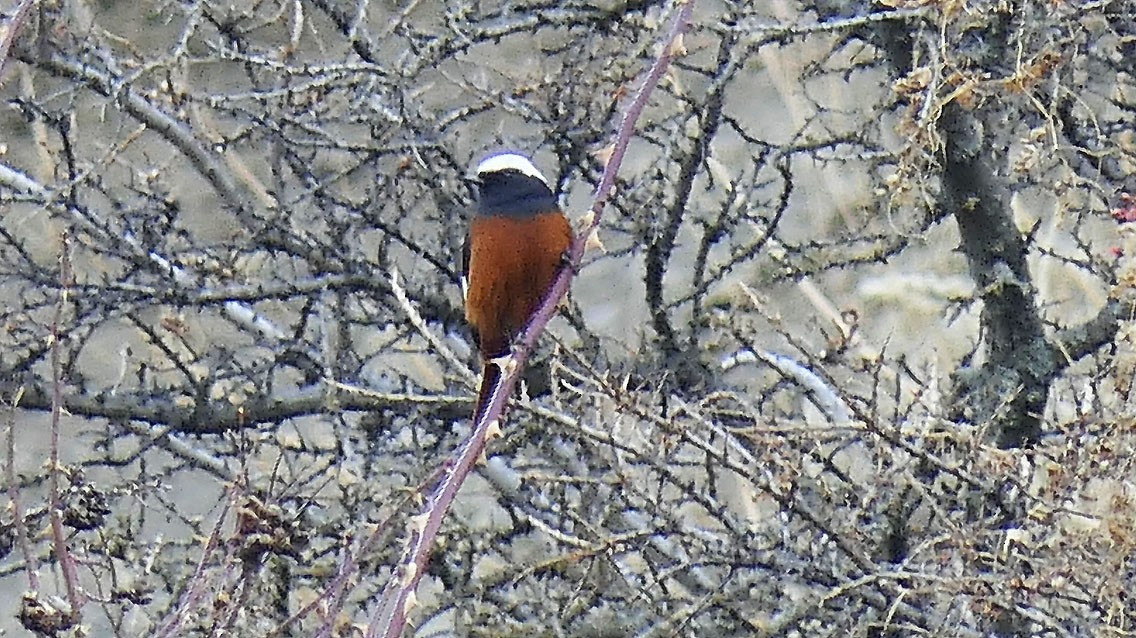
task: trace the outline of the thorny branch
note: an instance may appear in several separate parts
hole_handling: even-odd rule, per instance
[[[639,117],[674,56],[681,54],[682,37],[689,25],[695,0],[687,0],[680,4],[665,35],[661,39],[660,53],[643,77],[635,94],[623,112],[601,180],[593,199],[588,222],[572,242],[567,255],[568,267],[562,269],[515,345],[510,357],[514,365],[502,374],[474,430],[447,464],[441,480],[428,500],[423,514],[410,518],[408,551],[396,570],[388,589],[387,598],[377,608],[367,631],[368,636],[382,635],[391,638],[400,636],[415,603],[418,584],[427,568],[427,563],[445,515],[469,473],[484,453],[485,446],[492,437],[499,436],[505,405],[535,343],[560,304],[583,258],[584,252],[601,222],[604,209],[625,154],[634,134]]]

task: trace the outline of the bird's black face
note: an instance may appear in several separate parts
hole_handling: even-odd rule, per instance
[[[548,186],[540,179],[513,169],[504,169],[479,174],[477,190],[478,200],[477,214],[483,216],[496,216],[523,217],[558,210],[556,198]]]

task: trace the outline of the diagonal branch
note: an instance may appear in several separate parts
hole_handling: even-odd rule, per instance
[[[639,117],[674,56],[682,50],[681,39],[688,27],[694,4],[693,0],[677,3],[677,13],[663,39],[659,54],[645,75],[637,92],[623,113],[612,149],[596,192],[590,212],[590,222],[574,239],[568,251],[569,267],[563,268],[514,347],[512,359],[515,364],[504,370],[489,400],[488,405],[470,436],[447,465],[442,479],[428,500],[424,513],[410,519],[410,538],[404,560],[397,568],[382,600],[373,613],[367,634],[368,638],[381,634],[386,638],[400,637],[415,603],[417,586],[427,567],[429,558],[446,513],[467,476],[483,453],[489,437],[500,434],[499,424],[505,405],[536,342],[555,313],[580,265],[589,241],[598,228],[607,201],[614,187],[617,173],[633,135]]]

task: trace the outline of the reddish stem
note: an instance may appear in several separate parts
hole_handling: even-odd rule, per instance
[[[590,236],[599,226],[605,205],[615,184],[616,175],[635,131],[636,122],[671,61],[676,43],[688,27],[694,4],[694,0],[679,0],[677,14],[662,42],[660,53],[642,80],[638,90],[622,115],[614,145],[593,200],[591,223],[575,237],[568,253],[571,267],[563,268],[515,346],[512,355],[516,365],[502,374],[481,417],[468,438],[446,469],[440,483],[428,500],[424,514],[412,519],[409,547],[404,562],[398,566],[388,589],[394,588],[393,600],[386,596],[373,614],[366,636],[372,638],[381,630],[384,638],[397,638],[403,632],[418,583],[426,570],[429,556],[445,515],[468,474],[482,454],[490,433],[495,429],[525,361],[567,291],[571,280],[579,268]]]

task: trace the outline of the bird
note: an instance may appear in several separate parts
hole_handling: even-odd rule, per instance
[[[501,372],[495,360],[510,354],[512,344],[543,300],[566,261],[566,255],[573,236],[572,228],[547,180],[528,157],[511,151],[500,151],[489,155],[478,163],[475,170],[476,204],[470,221],[462,258],[462,284],[465,301],[465,315],[479,349],[482,366],[482,379],[473,415],[475,424],[481,419]]]

